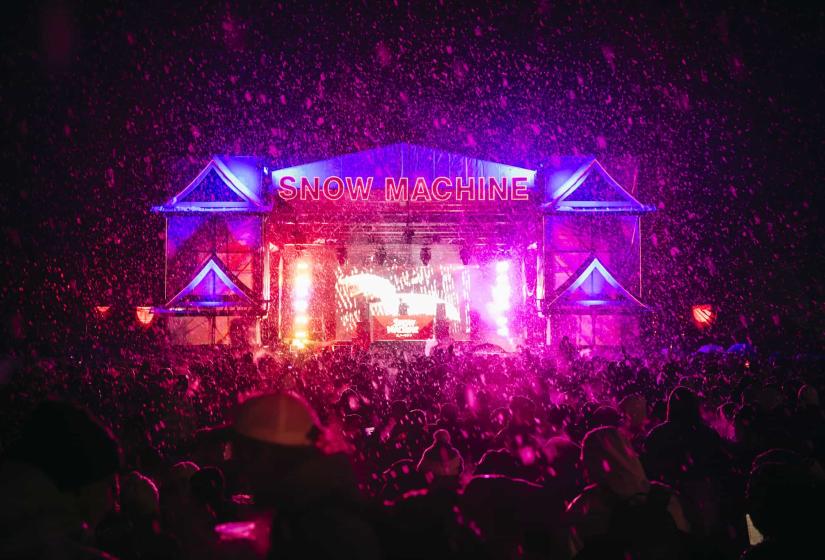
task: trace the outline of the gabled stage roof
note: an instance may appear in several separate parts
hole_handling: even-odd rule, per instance
[[[171,212],[245,212],[260,213],[267,212],[272,208],[265,204],[260,194],[260,167],[248,160],[255,158],[215,156],[210,161],[188,186],[161,206],[153,207],[153,211],[162,213]],[[239,179],[239,172],[244,175],[245,180]]]
[[[604,168],[595,157],[570,157],[560,158],[559,165],[550,168],[547,173],[547,182],[545,196],[548,201],[542,206],[545,210],[555,213],[569,212],[574,213],[601,212],[636,214],[654,211],[653,207],[641,203],[621,186]]]
[[[613,313],[632,313],[646,311],[647,307],[626,290],[605,267],[595,255],[591,255],[582,265],[563,285],[558,288],[556,297],[548,306],[550,313],[608,314]]]
[[[211,255],[203,265],[191,281],[178,293],[169,300],[159,311],[163,313],[182,314],[234,314],[259,311],[260,307],[246,287],[228,270],[224,264],[216,255]]]

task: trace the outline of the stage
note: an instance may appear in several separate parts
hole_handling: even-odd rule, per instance
[[[255,345],[286,343],[297,349],[349,342],[365,346],[381,342],[449,341],[495,345],[510,351],[521,345],[552,344],[568,337],[581,347],[606,350],[629,349],[635,344],[646,308],[641,301],[641,216],[652,210],[623,188],[594,157],[559,158],[532,168],[504,164],[407,144],[398,144],[278,169],[255,157],[214,156],[176,196],[154,210],[166,219],[166,267],[164,303],[153,307],[173,341],[180,344],[248,343]]]

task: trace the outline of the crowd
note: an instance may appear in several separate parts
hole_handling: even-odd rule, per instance
[[[399,351],[375,355],[352,349],[295,355],[288,352],[162,351],[124,358],[96,356],[29,359],[4,366],[0,394],[0,558],[354,558],[489,558],[493,559],[616,558],[803,558],[819,556],[824,482],[825,420],[818,396],[823,387],[821,362],[743,354],[656,355],[613,361],[580,357],[574,352],[523,349],[513,354],[459,352],[450,346],[426,356]]]

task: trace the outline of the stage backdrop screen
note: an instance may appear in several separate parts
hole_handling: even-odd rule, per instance
[[[420,247],[413,245],[387,246],[380,250],[374,245],[349,247],[347,263],[337,265],[335,290],[336,312],[336,340],[351,340],[356,337],[359,322],[372,331],[374,340],[419,340],[430,338],[434,331],[435,319],[440,307],[453,340],[466,340],[469,335],[469,297],[470,281],[468,272],[450,248],[431,247],[431,261],[425,266],[420,260]]]

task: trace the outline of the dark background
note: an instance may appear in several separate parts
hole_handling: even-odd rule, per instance
[[[822,178],[823,8],[786,2],[684,3],[667,7],[622,2],[606,8],[582,4],[410,2],[391,3],[228,3],[135,2],[131,3],[45,2],[3,7],[1,108],[3,130],[1,306],[3,345],[18,350],[38,341],[64,342],[82,331],[91,306],[114,303],[121,306],[158,303],[163,288],[163,222],[148,210],[185,185],[213,153],[265,155],[275,165],[310,160],[403,140],[509,163],[537,164],[555,154],[595,153],[607,164],[632,157],[638,162],[638,198],[660,209],[644,221],[645,300],[657,310],[656,332],[663,337],[692,334],[688,308],[694,303],[714,302],[721,314],[713,336],[724,343],[749,336],[763,347],[793,349],[821,346],[823,330]],[[188,157],[185,173],[177,162]]]

